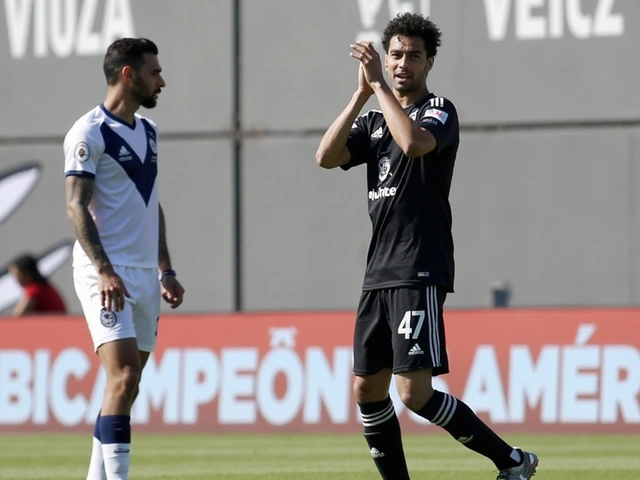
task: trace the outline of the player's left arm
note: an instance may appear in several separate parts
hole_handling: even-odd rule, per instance
[[[169,253],[166,232],[166,226],[164,212],[159,203],[159,231],[158,266],[162,291],[162,296],[165,301],[170,304],[170,308],[177,308],[183,301],[184,294],[185,290],[177,279],[175,270],[173,270]]]
[[[444,149],[459,142],[459,122],[456,109],[452,102],[443,97],[433,97],[421,108],[417,115],[415,123],[419,129],[430,134],[435,140],[435,149],[438,153]]]

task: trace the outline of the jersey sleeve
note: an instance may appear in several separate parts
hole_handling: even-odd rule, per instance
[[[350,162],[340,167],[344,170],[348,170],[353,167],[363,164],[367,162],[369,146],[369,134],[368,136],[369,127],[368,123],[369,115],[368,113],[357,118],[353,124],[346,144],[351,156]]]
[[[98,140],[95,130],[88,126],[75,124],[67,134],[64,141],[64,172],[65,176],[80,176],[94,178],[99,160],[102,155],[104,150],[104,146],[102,142]]]
[[[457,113],[455,106],[450,101],[443,97],[436,97],[429,100],[421,109],[416,122],[418,126],[427,130],[433,134],[437,142],[437,153],[446,147],[452,145],[458,141],[459,135],[459,125]]]

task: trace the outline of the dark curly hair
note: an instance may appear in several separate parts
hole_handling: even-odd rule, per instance
[[[158,49],[155,43],[145,38],[123,38],[113,42],[108,48],[104,60],[103,68],[108,85],[115,85],[118,81],[120,72],[124,66],[130,66],[137,72],[141,66],[145,63],[144,54],[149,53],[154,55],[158,55]]]
[[[437,53],[437,49],[441,44],[441,32],[437,26],[428,18],[416,13],[400,13],[387,24],[382,36],[382,44],[385,52],[388,52],[390,42],[393,37],[398,35],[406,37],[422,37],[426,51],[428,56],[435,56]]]

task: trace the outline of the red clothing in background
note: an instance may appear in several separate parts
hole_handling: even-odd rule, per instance
[[[35,283],[24,286],[24,293],[30,298],[35,300],[34,313],[66,313],[66,307],[61,297],[53,286],[47,284]]]

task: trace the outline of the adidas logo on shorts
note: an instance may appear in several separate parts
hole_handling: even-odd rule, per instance
[[[420,355],[424,354],[424,351],[420,348],[419,344],[416,343],[409,351],[408,354],[411,355]]]

